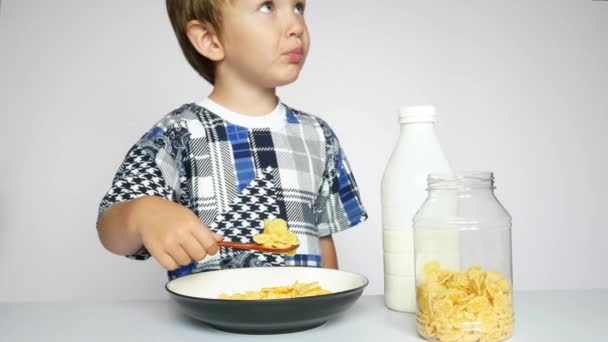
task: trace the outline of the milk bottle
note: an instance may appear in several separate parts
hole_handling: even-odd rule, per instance
[[[402,107],[399,112],[400,137],[387,165],[382,179],[381,190],[383,230],[384,284],[385,305],[391,309],[404,312],[416,313],[415,272],[413,226],[412,219],[426,198],[426,179],[430,172],[451,174],[452,170],[441,148],[435,129],[436,116],[434,107],[430,106]]]

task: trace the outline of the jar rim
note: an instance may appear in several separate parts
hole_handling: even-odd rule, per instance
[[[428,174],[428,181],[434,180],[439,181],[443,180],[448,181],[452,181],[469,179],[486,180],[494,180],[494,176],[493,172],[489,171],[457,171],[459,172],[447,173],[443,173],[433,172]]]
[[[428,185],[427,190],[456,190],[465,191],[475,189],[495,189],[493,172],[485,171],[467,171],[463,172],[443,173],[429,173],[427,181]]]

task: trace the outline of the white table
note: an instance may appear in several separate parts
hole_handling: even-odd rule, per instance
[[[218,331],[181,314],[175,304],[171,300],[74,303],[0,303],[0,341],[55,341],[59,342],[78,341],[161,341],[174,342],[197,341],[286,341],[290,342],[309,341],[321,342],[328,341],[424,341],[416,335],[414,315],[395,312],[384,307],[382,296],[362,296],[356,304],[343,314],[316,329],[291,334],[254,336],[233,334]],[[608,341],[608,290],[515,292],[515,332],[511,342],[568,341],[574,342],[595,341]]]

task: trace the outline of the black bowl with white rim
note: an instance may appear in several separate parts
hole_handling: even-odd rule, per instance
[[[259,267],[221,270],[192,274],[169,281],[165,287],[173,299],[184,313],[219,330],[245,334],[274,334],[295,332],[319,327],[333,317],[345,311],[353,305],[361,295],[368,282],[367,278],[359,274],[337,270],[308,267]],[[285,299],[246,300],[219,299],[220,294],[231,294],[252,291],[259,291],[263,288],[292,285],[297,281],[303,283],[318,282],[320,287],[333,292],[329,294]]]

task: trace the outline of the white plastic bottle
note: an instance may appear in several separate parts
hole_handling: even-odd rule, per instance
[[[416,312],[415,274],[413,219],[426,198],[427,175],[432,172],[441,173],[452,173],[451,167],[443,152],[435,131],[436,116],[434,107],[430,106],[402,107],[399,113],[400,135],[397,145],[393,152],[383,175],[381,188],[383,232],[384,272],[384,285],[385,305],[391,309],[403,312]]]

